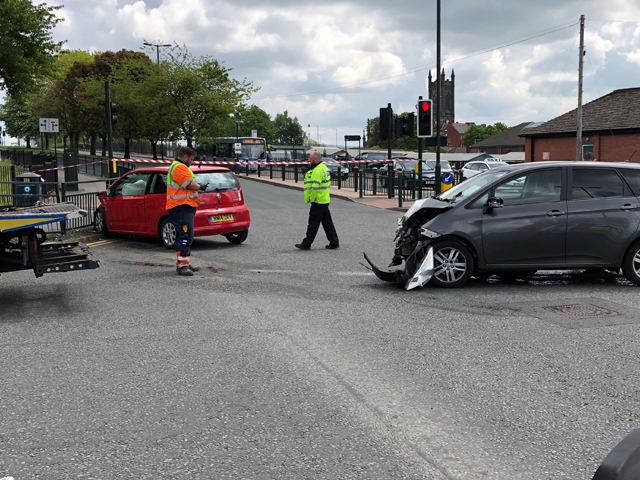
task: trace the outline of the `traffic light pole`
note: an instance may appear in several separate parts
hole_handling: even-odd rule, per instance
[[[437,94],[436,117],[436,160],[434,185],[436,194],[441,193],[441,177],[440,150],[440,134],[441,127],[440,123],[441,107],[441,76],[440,72],[441,66],[441,0],[437,0],[437,71]]]
[[[418,195],[418,199],[422,199],[423,189],[422,173],[423,169],[422,161],[423,157],[422,142],[422,138],[418,136],[417,138],[418,142],[418,178],[419,186]],[[418,101],[422,100],[422,96],[418,96]],[[419,116],[419,111],[418,114]]]
[[[112,172],[112,167],[111,163],[113,158],[112,131],[112,117],[110,97],[109,82],[105,80],[105,117],[107,136],[108,158],[108,165],[109,177],[111,178],[114,176]]]

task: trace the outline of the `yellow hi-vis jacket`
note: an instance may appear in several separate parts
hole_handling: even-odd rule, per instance
[[[330,176],[330,170],[325,164],[321,162],[307,172],[304,178],[304,195],[305,203],[311,203],[326,204],[330,203],[330,187],[331,183]]]
[[[189,205],[195,207],[199,205],[198,191],[190,190],[185,187],[195,179],[194,174],[188,166],[177,160],[173,160],[167,175],[167,186],[166,209],[168,210],[181,205]]]

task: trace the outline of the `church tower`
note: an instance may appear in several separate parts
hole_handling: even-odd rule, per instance
[[[448,123],[455,123],[455,76],[453,68],[450,80],[446,80],[444,69],[442,69],[441,76],[441,90],[442,100],[440,103],[440,123],[441,129],[444,129]],[[436,121],[435,117],[437,97],[437,80],[432,80],[431,70],[429,71],[428,80],[428,86],[429,98],[433,100],[434,106],[434,130]]]

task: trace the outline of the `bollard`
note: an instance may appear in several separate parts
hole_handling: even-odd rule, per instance
[[[360,187],[359,192],[359,198],[363,198],[363,194],[364,194],[363,190],[364,184],[364,171],[360,170],[359,171],[359,183]]]
[[[398,191],[398,206],[401,208],[403,205],[403,193],[404,195],[403,188],[403,182],[400,182],[399,178],[398,181],[398,187],[397,185]]]
[[[298,181],[298,164],[294,165],[294,182],[297,183]]]
[[[632,432],[613,448],[600,465],[592,479],[593,480],[636,480],[640,478],[640,429],[637,429]]]
[[[337,185],[338,189],[342,189],[341,188],[342,167],[339,163],[337,177]]]
[[[373,177],[372,193],[375,197],[377,194],[377,168],[374,168],[373,171],[372,177]]]
[[[273,166],[271,163],[269,166],[269,171],[270,179],[273,179]]]
[[[358,177],[359,167],[354,167],[354,192],[357,192],[358,190]]]
[[[282,165],[282,180],[285,181],[285,165]]]

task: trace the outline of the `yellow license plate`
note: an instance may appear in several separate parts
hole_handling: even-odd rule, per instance
[[[226,214],[228,215],[220,215],[210,216],[209,219],[211,223],[217,223],[222,222],[233,221],[235,217],[231,214]]]

